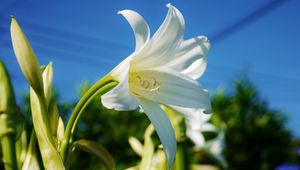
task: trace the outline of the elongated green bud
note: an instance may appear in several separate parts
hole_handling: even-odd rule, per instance
[[[14,17],[12,17],[11,24],[11,35],[13,48],[18,62],[21,69],[25,77],[31,86],[37,94],[43,94],[43,83],[42,76],[39,63],[34,52],[29,43],[25,35],[22,31],[18,23]]]
[[[46,101],[46,104],[48,108],[50,103],[51,97],[52,87],[53,73],[53,69],[52,62],[50,62],[45,68],[42,74],[43,80],[44,93]]]
[[[4,65],[2,61],[0,59],[0,112],[9,112],[9,109],[16,108],[16,104],[13,89],[11,83],[10,78],[8,74],[7,70]]]

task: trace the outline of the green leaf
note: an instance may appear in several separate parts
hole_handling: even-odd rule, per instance
[[[80,149],[89,153],[95,154],[103,163],[105,167],[109,170],[116,170],[114,161],[112,157],[106,149],[101,145],[93,141],[82,139],[73,143],[75,149]]]
[[[16,105],[14,93],[9,75],[5,66],[1,59],[0,61],[0,113],[3,112],[9,112],[9,110],[11,110],[15,109]]]
[[[31,87],[30,92],[30,99],[33,123],[37,138],[42,158],[45,169],[65,169],[61,158],[59,152],[58,152],[52,135],[51,130],[49,123],[48,115],[45,101],[42,97],[38,97],[34,90]]]

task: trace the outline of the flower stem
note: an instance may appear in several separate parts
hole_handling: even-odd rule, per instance
[[[1,137],[1,142],[4,162],[5,168],[5,170],[16,170],[17,168],[16,152],[15,145],[15,135],[13,134],[6,134]]]
[[[187,152],[186,147],[185,141],[182,141],[178,142],[178,143],[176,155],[176,161],[175,159],[176,166],[176,170],[185,170],[189,169],[188,156]]]
[[[67,124],[66,130],[64,136],[64,138],[61,145],[61,149],[60,153],[63,161],[65,162],[67,160],[67,156],[69,148],[69,144],[71,143],[74,130],[77,124],[79,119],[85,108],[88,104],[95,96],[106,93],[107,91],[111,89],[117,85],[117,82],[111,79],[109,75],[107,75],[101,79],[92,86],[83,96],[76,105]]]

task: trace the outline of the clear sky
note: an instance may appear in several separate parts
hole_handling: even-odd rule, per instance
[[[54,61],[54,85],[61,95],[61,100],[74,100],[78,95],[78,87],[85,82],[94,82],[114,67],[134,50],[134,36],[129,25],[123,17],[117,14],[118,10],[129,9],[134,10],[141,14],[147,21],[153,34],[161,24],[167,12],[166,4],[170,2],[182,12],[185,18],[186,27],[185,38],[191,38],[198,35],[206,35],[211,40],[212,46],[208,60],[208,66],[206,72],[199,82],[213,93],[216,89],[224,87],[226,89],[245,72],[255,84],[263,97],[269,101],[270,107],[283,110],[290,119],[288,126],[300,138],[300,89],[300,1],[296,0],[267,0],[263,1],[259,0],[246,1],[232,0],[225,1],[217,0],[172,0],[168,1],[162,0],[141,1],[133,0],[113,0],[109,1],[99,0],[55,0],[51,1],[33,0],[22,1],[18,0],[0,0],[0,57],[6,64],[13,78],[13,84],[19,98],[28,88],[15,59],[12,48],[9,29],[11,14],[16,17],[32,45],[42,65],[50,61]]]

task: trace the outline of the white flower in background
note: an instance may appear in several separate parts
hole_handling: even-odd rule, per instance
[[[182,114],[184,116],[187,127],[186,132],[187,137],[190,138],[197,148],[203,148],[205,145],[205,139],[203,135],[202,136],[202,132],[216,132],[218,129],[212,124],[208,122],[213,114],[206,114],[204,109],[200,109],[186,108],[174,106],[169,106],[177,112]]]
[[[207,141],[206,147],[208,151],[220,164],[223,168],[223,169],[227,169],[227,165],[228,167],[226,160],[223,155],[223,151],[225,147],[225,136],[224,131],[220,131],[218,135],[215,139],[211,140],[208,143]]]
[[[114,89],[103,95],[101,99],[104,106],[111,109],[122,110],[133,110],[141,106],[148,117],[154,126],[162,143],[168,162],[169,168],[172,164],[175,156],[176,148],[176,141],[173,128],[168,118],[165,113],[161,108],[161,104],[190,108],[210,110],[211,106],[208,92],[202,88],[200,84],[194,80],[203,73],[206,65],[205,56],[209,48],[209,44],[206,38],[202,36],[183,41],[183,36],[185,24],[184,19],[180,11],[170,4],[168,4],[169,11],[163,23],[150,40],[150,30],[145,20],[136,12],[129,10],[125,10],[118,12],[125,17],[131,26],[135,35],[136,43],[135,51],[115,68],[109,75],[114,79],[120,82]]]

